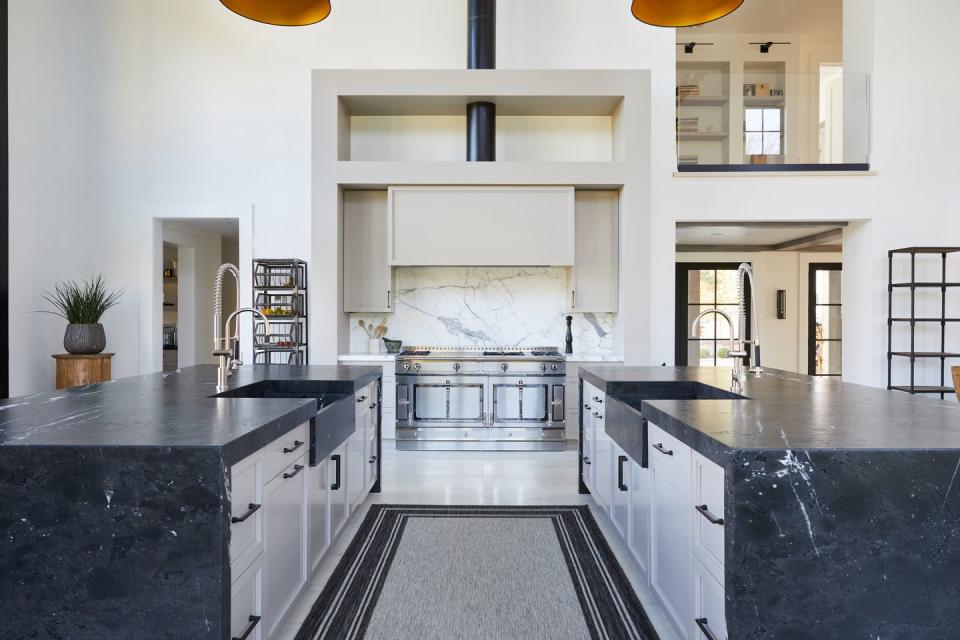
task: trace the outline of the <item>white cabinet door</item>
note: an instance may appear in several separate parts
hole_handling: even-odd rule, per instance
[[[605,432],[604,411],[604,406],[592,397],[591,404],[594,408],[592,415],[593,422],[594,452],[594,483],[596,490],[593,495],[596,502],[603,507],[608,509],[611,503],[613,483],[616,479],[613,474],[613,442]]]
[[[695,560],[693,565],[694,593],[694,608],[693,619],[688,627],[691,633],[690,637],[700,640],[728,640],[725,613],[725,595],[724,588],[710,572],[706,570],[703,564]]]
[[[268,637],[282,624],[283,618],[290,605],[299,594],[306,581],[307,521],[305,457],[301,457],[265,485],[265,497],[264,614]]]
[[[332,541],[340,533],[349,516],[349,503],[347,489],[346,467],[347,449],[347,443],[342,443],[331,455],[328,459],[328,479],[330,490],[330,536]]]
[[[619,262],[619,193],[615,191],[578,191],[575,197],[575,263],[569,274],[569,302],[571,310],[579,312],[618,312],[619,284],[618,278]]]
[[[261,555],[241,574],[237,576],[231,589],[230,616],[230,630],[231,638],[239,638],[244,637],[248,640],[259,640],[266,637],[262,608],[263,586],[263,559]]]
[[[388,262],[387,247],[387,191],[343,191],[343,288],[344,312],[393,312],[393,280],[392,269]]]
[[[692,498],[694,514],[693,521],[693,552],[716,579],[722,581],[724,577],[725,551],[725,490],[724,486],[725,476],[723,468],[696,452],[692,452]]]
[[[651,471],[642,467],[635,462],[631,460],[629,504],[630,518],[628,546],[646,581],[649,583],[651,523]]]
[[[238,580],[240,575],[263,550],[263,485],[265,478],[263,478],[263,457],[259,451],[231,467],[231,520],[229,549],[233,582]]]
[[[676,479],[655,460],[652,467],[652,507],[653,527],[651,567],[651,585],[681,637],[688,637],[689,622],[692,610],[692,553],[690,537],[691,517],[689,485]]]
[[[367,413],[364,423],[362,432],[364,440],[364,485],[363,498],[367,495],[375,483],[377,478],[377,463],[378,455],[376,433],[376,428],[378,417],[379,403],[375,401],[370,403],[370,409]],[[378,397],[374,395],[374,400]]]
[[[331,539],[330,526],[330,480],[329,459],[324,459],[317,465],[308,469],[308,516],[309,556],[308,573],[313,573],[329,547]]]
[[[391,264],[406,266],[571,266],[574,261],[574,191],[572,187],[541,186],[469,186],[400,186],[389,188],[388,211],[388,242]]]
[[[616,443],[612,443],[613,474],[611,490],[610,513],[611,519],[623,540],[628,542],[629,525],[631,476],[633,463],[625,453]]]
[[[596,495],[595,478],[595,441],[594,436],[595,432],[594,425],[593,410],[591,404],[586,400],[588,387],[585,383],[584,388],[584,400],[582,412],[582,429],[583,439],[582,443],[583,467],[583,481],[592,494]]]

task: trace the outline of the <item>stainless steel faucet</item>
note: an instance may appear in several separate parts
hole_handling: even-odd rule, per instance
[[[763,373],[760,355],[760,329],[757,309],[759,300],[756,293],[752,266],[748,263],[741,263],[738,268],[737,280],[738,289],[739,334],[741,338],[741,343],[750,346],[752,352],[750,362],[749,372],[758,375]],[[745,278],[749,287],[752,304],[752,336],[750,340],[745,340],[747,317],[744,284]],[[745,352],[740,358],[748,357]]]
[[[270,327],[269,321],[265,315],[255,308],[240,308],[239,303],[239,269],[234,265],[227,263],[220,266],[216,275],[214,295],[214,347],[212,355],[218,358],[218,369],[217,392],[226,391],[228,379],[234,369],[243,364],[240,359],[239,328],[238,316],[248,312],[260,317],[264,324],[265,335],[269,337]],[[233,274],[237,287],[237,307],[228,317],[225,324],[222,320],[222,290],[224,276],[228,273]],[[224,336],[225,328],[228,335]]]
[[[731,386],[731,391],[739,394],[742,389],[742,385],[744,377],[743,368],[743,359],[747,355],[738,344],[733,321],[729,315],[721,310],[714,308],[710,308],[701,312],[693,321],[692,330],[693,337],[699,337],[699,321],[704,317],[711,314],[715,314],[724,318],[727,322],[730,330],[729,335],[729,356],[734,359]]]

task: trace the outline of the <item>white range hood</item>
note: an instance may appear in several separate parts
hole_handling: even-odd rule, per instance
[[[574,187],[518,187],[396,186],[388,189],[388,247],[389,263],[394,266],[572,266],[574,262],[575,205]]]

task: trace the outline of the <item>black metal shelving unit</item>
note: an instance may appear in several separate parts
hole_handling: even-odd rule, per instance
[[[260,364],[280,364],[303,365],[308,364],[308,324],[307,320],[308,302],[307,262],[296,259],[261,259],[253,261],[253,277],[254,307],[266,315],[270,323],[270,330],[268,334],[265,325],[259,318],[254,318],[254,362]]]
[[[913,394],[939,394],[941,399],[954,392],[954,388],[947,385],[947,360],[960,358],[960,344],[957,351],[947,351],[947,324],[960,322],[960,318],[947,318],[947,290],[960,287],[960,282],[948,282],[947,277],[947,256],[960,251],[960,247],[909,247],[889,251],[888,318],[888,389],[902,391]],[[916,329],[918,324],[940,324],[940,351],[917,351]],[[940,290],[940,315],[936,317],[916,317],[918,291]],[[917,360],[939,360],[940,370],[940,385],[916,385],[916,366]],[[939,281],[917,281],[917,257],[940,257],[941,277]],[[895,385],[893,379],[893,358],[908,358],[910,363],[910,379],[908,385]],[[910,343],[908,350],[893,350],[893,331],[896,323],[908,323],[910,327]],[[895,256],[909,256],[910,277],[908,282],[893,282]],[[908,316],[893,316],[894,295],[901,291],[908,291],[910,296],[910,310]]]

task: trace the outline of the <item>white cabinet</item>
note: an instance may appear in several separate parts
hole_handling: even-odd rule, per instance
[[[595,430],[592,404],[589,399],[593,386],[586,382],[582,382],[582,394],[583,398],[582,413],[582,440],[583,478],[584,483],[593,495],[597,494],[595,482],[596,475],[594,462],[595,456]]]
[[[651,523],[651,491],[652,487],[650,470],[631,460],[629,464],[631,468],[629,482],[630,486],[629,499],[629,531],[628,546],[645,579],[649,582]]]
[[[619,446],[612,442],[613,480],[611,489],[610,516],[622,539],[628,539],[630,519],[630,492],[632,467],[630,459]]]
[[[338,447],[328,458],[328,473],[330,492],[330,532],[331,540],[335,539],[346,523],[349,513],[349,504],[346,477],[347,442]]]
[[[244,571],[235,577],[231,590],[230,633],[232,638],[246,638],[246,640],[260,640],[267,637],[263,625],[262,601],[263,595],[263,564],[261,555]]]
[[[231,534],[229,551],[233,582],[237,580],[244,569],[262,553],[264,544],[263,533],[263,471],[264,467],[263,458],[259,452],[234,465],[231,470]]]
[[[388,261],[387,248],[387,191],[343,191],[343,303],[345,312],[393,312],[394,285],[392,269]]]
[[[693,552],[707,570],[711,572],[716,579],[722,581],[724,577],[725,535],[725,521],[724,517],[725,501],[724,481],[725,475],[723,469],[697,452],[692,452],[692,497],[694,510],[693,525]]]
[[[590,416],[587,424],[590,432],[588,436],[591,440],[591,480],[593,485],[591,490],[597,503],[605,508],[609,508],[613,490],[613,444],[605,429],[605,394],[592,385],[585,383],[584,390],[585,402],[589,407]]]
[[[388,251],[391,264],[407,266],[571,266],[574,262],[574,189],[570,187],[466,187],[405,186],[388,188]]]
[[[364,421],[362,430],[364,441],[364,495],[368,494],[376,482],[379,453],[377,443],[377,421],[380,404],[377,400],[376,386],[374,385],[373,402],[371,402]]]
[[[689,637],[699,640],[728,640],[726,624],[724,587],[698,560],[694,560],[693,567],[693,576],[694,582],[693,591],[694,607],[693,618],[688,628],[690,633]]]
[[[305,499],[307,489],[305,469],[306,457],[301,457],[268,482],[264,489],[265,501],[264,602],[263,608],[269,637],[281,624],[286,612],[306,582],[307,573],[306,560],[307,505]]]
[[[368,443],[368,426],[371,421],[371,412],[375,411],[377,394],[376,389],[376,383],[372,383],[355,394],[356,409],[355,430],[347,442],[347,450],[346,467],[347,477],[346,481],[350,507],[351,511],[364,500],[368,492],[367,482],[369,474],[368,468],[369,464],[367,455]]]
[[[655,459],[652,464],[652,509],[651,586],[663,605],[671,621],[683,636],[687,636],[688,622],[691,618],[692,564],[693,560],[690,541],[691,515],[690,499],[688,482],[676,479],[664,466]]]
[[[308,573],[312,573],[318,565],[329,547],[331,539],[330,526],[330,459],[328,458],[319,462],[316,466],[308,468],[308,534],[309,538]]]
[[[570,309],[579,312],[617,312],[619,296],[619,193],[615,191],[587,191],[577,190],[575,197],[575,259],[568,278]]]

